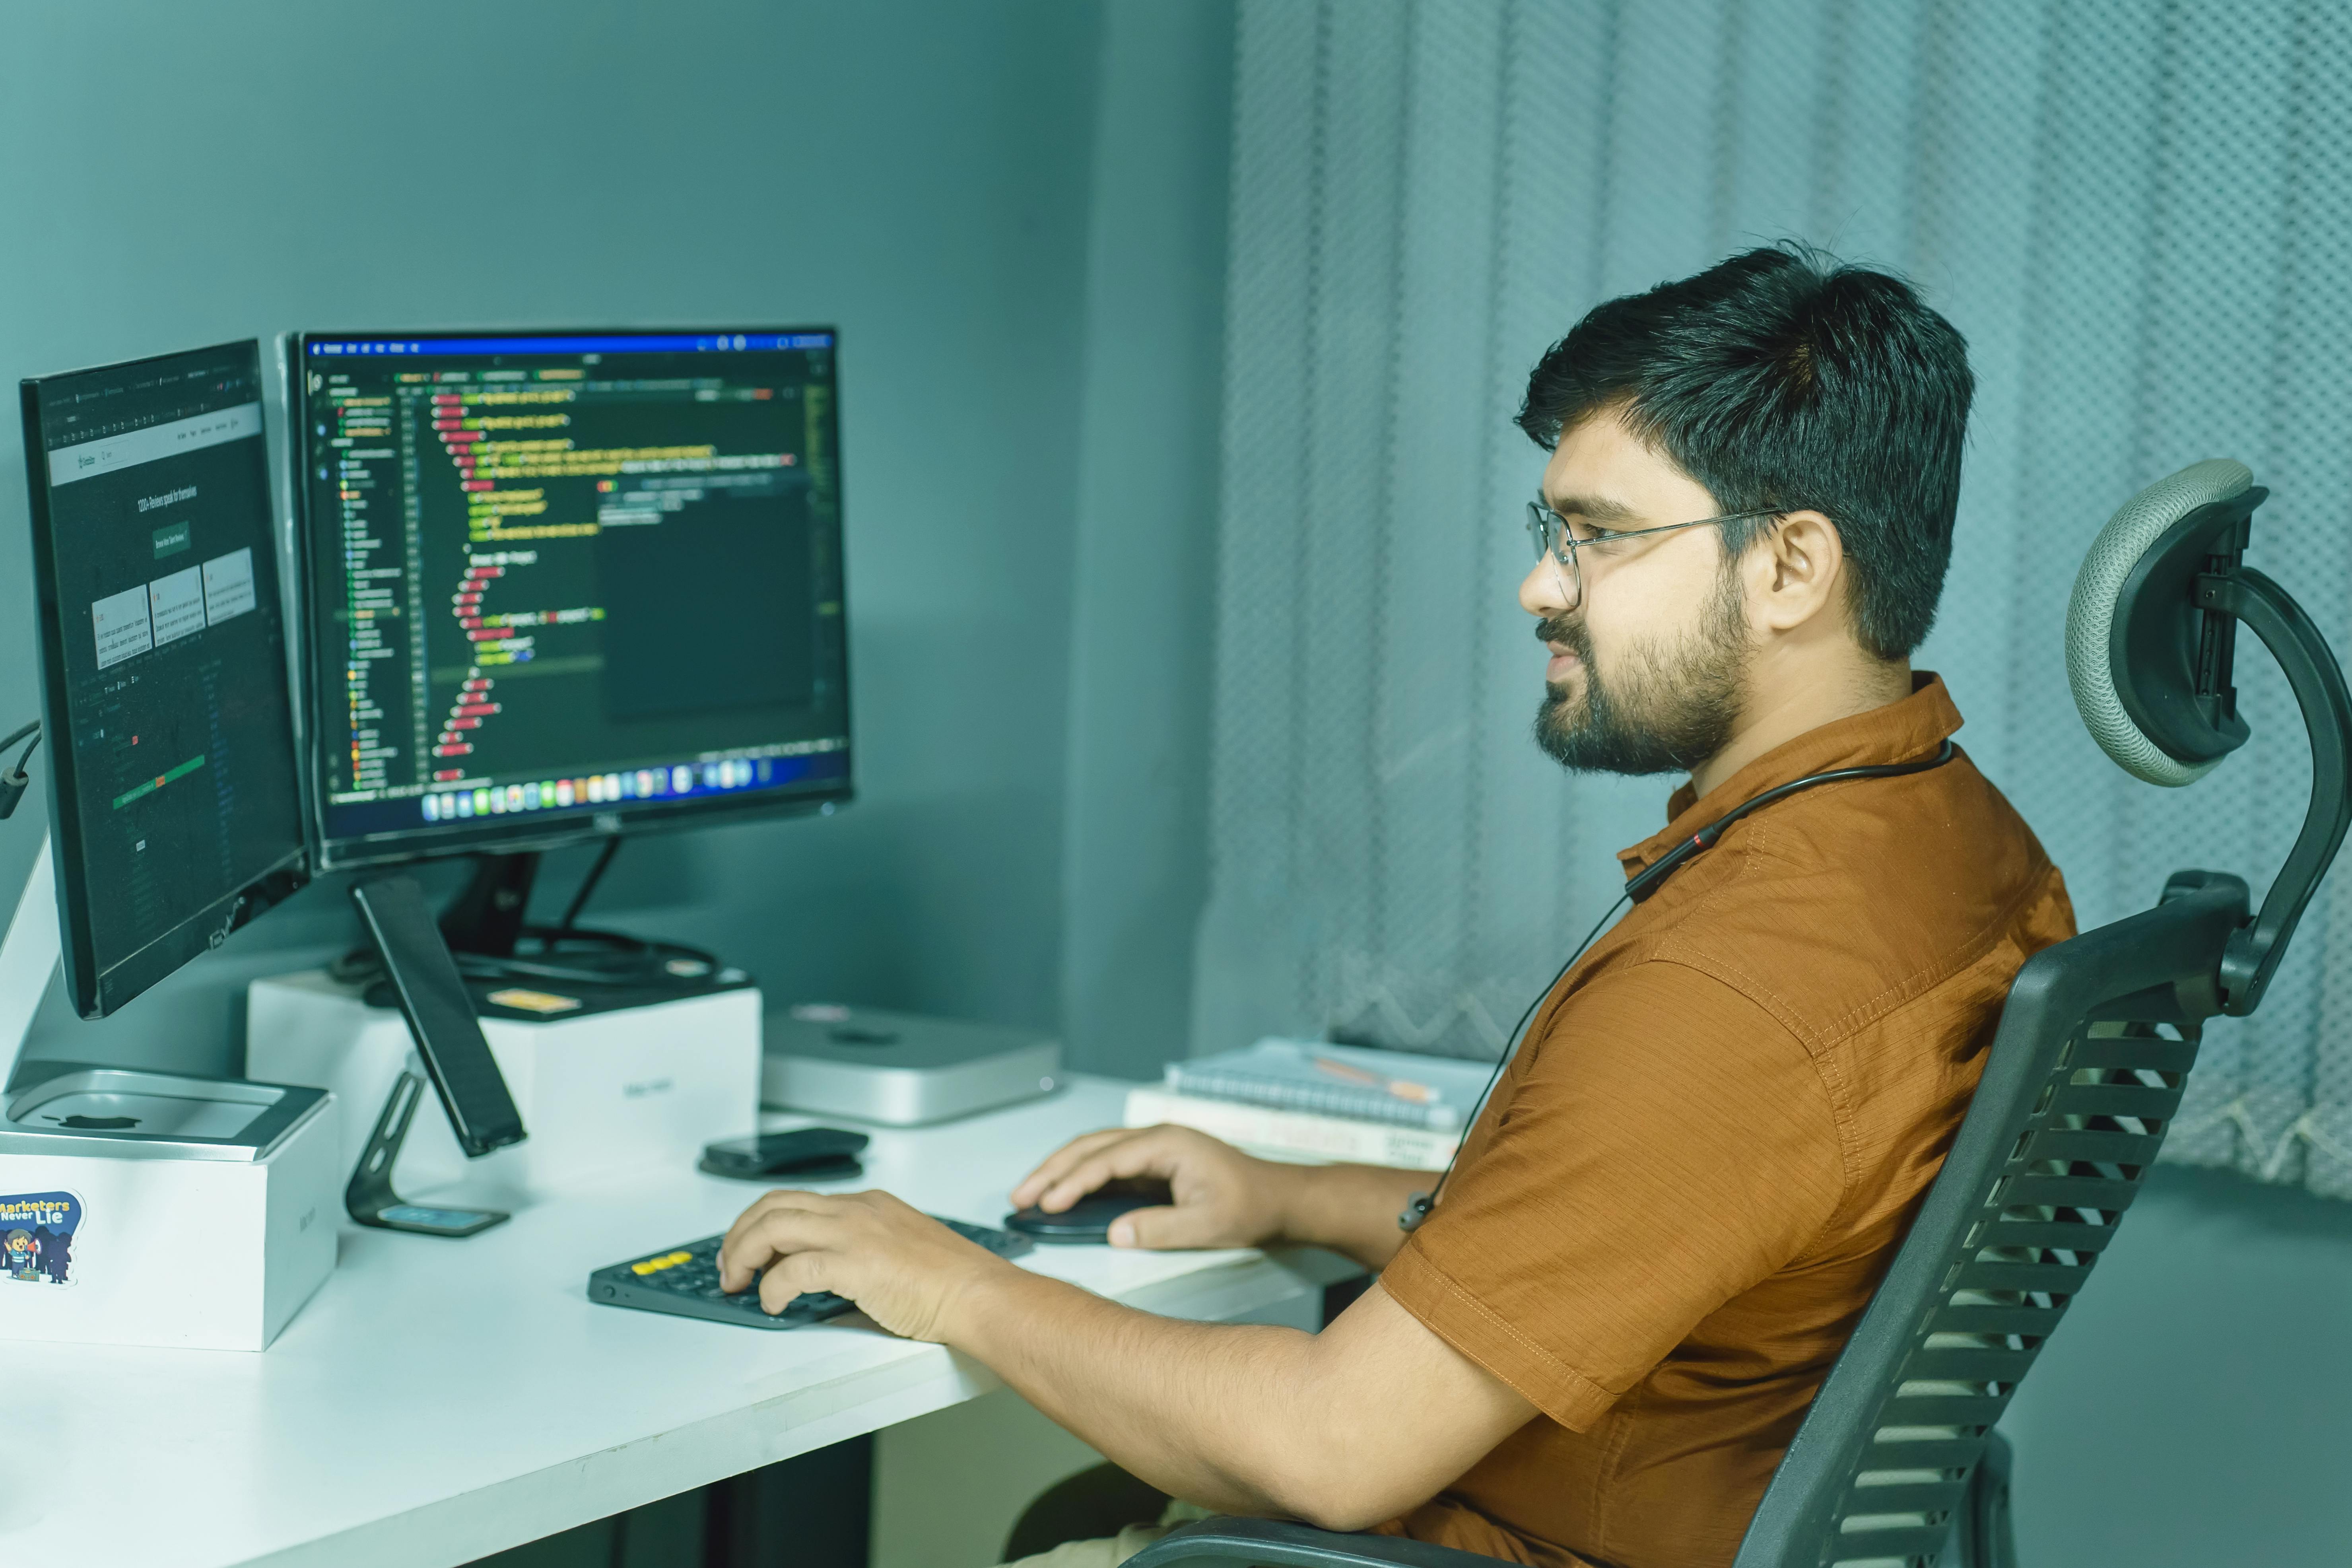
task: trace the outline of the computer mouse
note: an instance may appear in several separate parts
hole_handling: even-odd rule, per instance
[[[1171,1191],[1165,1181],[1115,1182],[1078,1200],[1068,1209],[1055,1215],[1033,1206],[1007,1215],[1004,1227],[1052,1244],[1107,1243],[1109,1226],[1119,1216],[1139,1208],[1168,1205],[1173,1202]]]

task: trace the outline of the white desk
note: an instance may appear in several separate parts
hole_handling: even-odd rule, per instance
[[[660,1245],[723,1230],[759,1187],[665,1169],[533,1205],[497,1229],[460,1243],[345,1226],[337,1272],[266,1353],[0,1344],[0,1518],[7,1561],[96,1568],[209,1568],[246,1563],[427,1568],[457,1563],[963,1401],[999,1385],[980,1365],[937,1346],[897,1340],[856,1320],[774,1334],[590,1304],[583,1289],[589,1271]],[[1118,1123],[1124,1084],[1082,1079],[1050,1099],[929,1130],[876,1132],[858,1186],[880,1186],[932,1213],[992,1225],[1004,1214],[1003,1195],[1037,1158],[1076,1131]],[[1023,1263],[1151,1311],[1200,1320],[1291,1317],[1355,1267],[1326,1253],[1150,1253],[1041,1247]]]

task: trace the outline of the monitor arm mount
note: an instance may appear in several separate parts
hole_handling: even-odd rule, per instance
[[[2311,796],[2302,829],[2254,917],[2230,938],[2216,982],[2221,1013],[2244,1016],[2258,1006],[2307,904],[2352,824],[2352,701],[2341,667],[2316,625],[2279,582],[2243,563],[2253,512],[2269,492],[2251,484],[2234,495],[2189,510],[2147,546],[2125,577],[2110,631],[2108,660],[2116,694],[2143,734],[2179,763],[2203,771],[2245,742],[2251,731],[2237,711],[2237,692],[2232,683],[2236,629],[2242,624],[2266,646],[2289,682],[2308,733],[2312,756]]]
[[[18,757],[13,768],[0,767],[0,821],[11,816],[30,784],[25,764],[42,738],[40,722],[36,721],[22,727],[0,741],[0,752],[19,741],[27,741],[25,750]]]
[[[45,834],[25,887],[0,942],[0,1091],[4,1091],[19,1058],[26,1033],[58,963],[60,948],[49,841]],[[29,785],[24,764],[41,738],[37,721],[0,740],[0,751],[30,738],[12,770],[0,766],[0,820],[11,816]]]

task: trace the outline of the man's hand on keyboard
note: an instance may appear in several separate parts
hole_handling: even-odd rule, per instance
[[[835,1195],[782,1189],[766,1194],[746,1209],[728,1232],[720,1252],[720,1285],[730,1293],[748,1288],[757,1274],[761,1305],[772,1313],[781,1311],[802,1291],[831,1291],[853,1300],[879,1325],[904,1337],[930,1341],[944,1339],[947,1310],[959,1293],[990,1271],[1014,1267],[887,1193],[877,1191]]]

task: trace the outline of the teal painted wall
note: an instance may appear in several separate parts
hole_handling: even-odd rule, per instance
[[[1076,1065],[1124,1076],[1156,1078],[1161,1061],[1188,1055],[1195,923],[1206,892],[1210,654],[1213,632],[1233,39],[1233,8],[1222,0],[1119,0],[1107,7],[1095,149],[1071,654],[1069,790],[1065,826],[1064,1021]]]
[[[625,848],[594,907],[606,922],[720,948],[782,997],[828,996],[1056,1028],[1065,1010],[1067,900],[1118,921],[1122,889],[1065,886],[1066,805],[1073,767],[1125,746],[1118,736],[1071,747],[1070,673],[1092,646],[1072,619],[1084,443],[1133,444],[1171,402],[1213,467],[1213,399],[1230,16],[1221,6],[1125,12],[1113,39],[1098,6],[1065,0],[840,5],[687,0],[661,6],[542,0],[361,10],[256,0],[188,8],[101,1],[9,6],[0,31],[0,374],[12,377],[298,327],[766,321],[836,322],[843,330],[845,467],[860,801],[842,816],[649,838]],[[315,887],[104,1024],[74,1020],[53,990],[30,1054],[233,1070],[245,980],[315,961],[354,940],[340,879]],[[0,426],[0,721],[37,712],[18,433]],[[1167,336],[1173,313],[1192,362],[1104,417],[1085,418],[1088,395]],[[1103,71],[1117,41],[1119,93],[1156,92],[1148,134],[1129,111],[1109,162],[1097,149]],[[0,900],[12,900],[42,822],[37,794],[0,834]],[[1171,264],[1149,216],[1166,203],[1213,226]],[[1208,493],[1196,485],[1160,509],[1208,537]],[[1189,964],[1191,910],[1159,900],[1178,970]],[[559,900],[586,864],[579,851],[551,858],[543,887]],[[1095,237],[1089,213],[1106,195],[1128,215]],[[1107,321],[1110,359],[1086,349],[1089,314]],[[1118,1041],[1090,1043],[1092,1065],[1121,1065]],[[1186,605],[1205,647],[1205,605]]]

